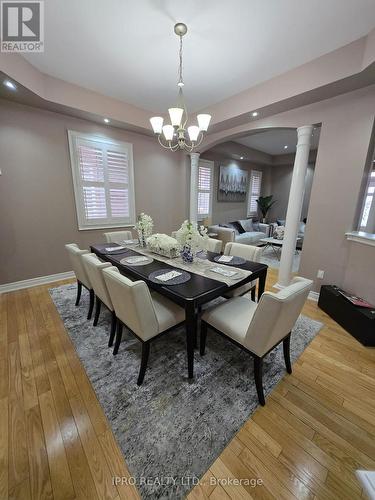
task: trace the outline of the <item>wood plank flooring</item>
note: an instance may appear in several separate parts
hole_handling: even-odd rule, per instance
[[[375,350],[364,348],[317,307],[316,303],[307,300],[303,313],[324,323],[324,327],[293,367],[293,374],[285,376],[267,400],[266,406],[257,410],[208,470],[199,484],[189,494],[188,499],[244,499],[248,498],[271,499],[357,499],[364,495],[355,476],[356,468],[375,469]],[[113,476],[130,477],[128,469],[90,383],[48,293],[48,285],[0,295],[0,499],[117,499],[139,499],[137,488],[125,484],[114,485]],[[276,280],[276,273],[270,269],[267,284],[269,288]]]

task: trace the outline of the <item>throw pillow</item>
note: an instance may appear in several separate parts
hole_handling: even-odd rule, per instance
[[[242,225],[241,225],[240,221],[234,221],[229,223],[237,232],[238,234],[242,234],[246,232]]]
[[[279,226],[277,227],[276,227],[273,234],[273,238],[280,240],[283,240],[284,236],[285,228],[285,226]]]
[[[278,226],[285,226],[285,220],[277,219],[276,222]]]
[[[253,227],[253,223],[252,219],[246,219],[244,220],[239,220],[238,222],[241,226],[243,228],[244,232],[252,232],[254,231]]]

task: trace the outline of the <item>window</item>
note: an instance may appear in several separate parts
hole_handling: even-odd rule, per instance
[[[256,201],[259,197],[261,192],[262,172],[260,171],[252,170],[251,172],[250,179],[248,199],[248,205],[247,216],[256,216],[258,211],[258,206]]]
[[[214,163],[212,161],[204,160],[200,160],[198,170],[198,205],[197,212],[199,220],[211,216],[212,212],[212,199]]]
[[[134,187],[132,144],[112,141],[108,139],[80,133],[68,130],[70,154],[79,230],[90,229],[122,227],[135,224]]]
[[[375,168],[373,162],[373,167],[370,173],[368,181],[365,192],[363,204],[360,219],[360,226],[359,230],[370,233],[375,233]]]

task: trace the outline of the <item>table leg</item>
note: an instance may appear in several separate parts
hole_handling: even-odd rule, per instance
[[[267,273],[267,269],[261,273],[258,280],[258,303],[264,291],[265,287]]]
[[[197,309],[194,303],[188,302],[185,307],[186,321],[186,335],[187,349],[188,371],[188,376],[190,379],[193,378],[194,366],[194,346],[196,341],[197,329],[197,318],[198,320]]]

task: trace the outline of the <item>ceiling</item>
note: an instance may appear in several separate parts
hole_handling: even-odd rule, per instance
[[[24,54],[26,59],[44,73],[122,100],[151,111],[163,112],[174,103],[176,92],[178,53],[178,40],[172,31],[175,21],[186,22],[189,30],[185,38],[184,56],[185,92],[191,111],[203,108],[327,53],[367,34],[375,24],[374,0],[318,0],[314,2],[297,0],[191,0],[187,1],[165,0],[48,0],[45,4],[45,52],[41,54]]]
[[[297,131],[293,129],[273,129],[275,130],[270,130],[253,134],[239,139],[235,139],[234,141],[250,148],[272,155],[290,154],[296,152],[297,136]],[[311,149],[317,149],[319,140],[320,128],[315,128],[313,132],[311,144]]]

